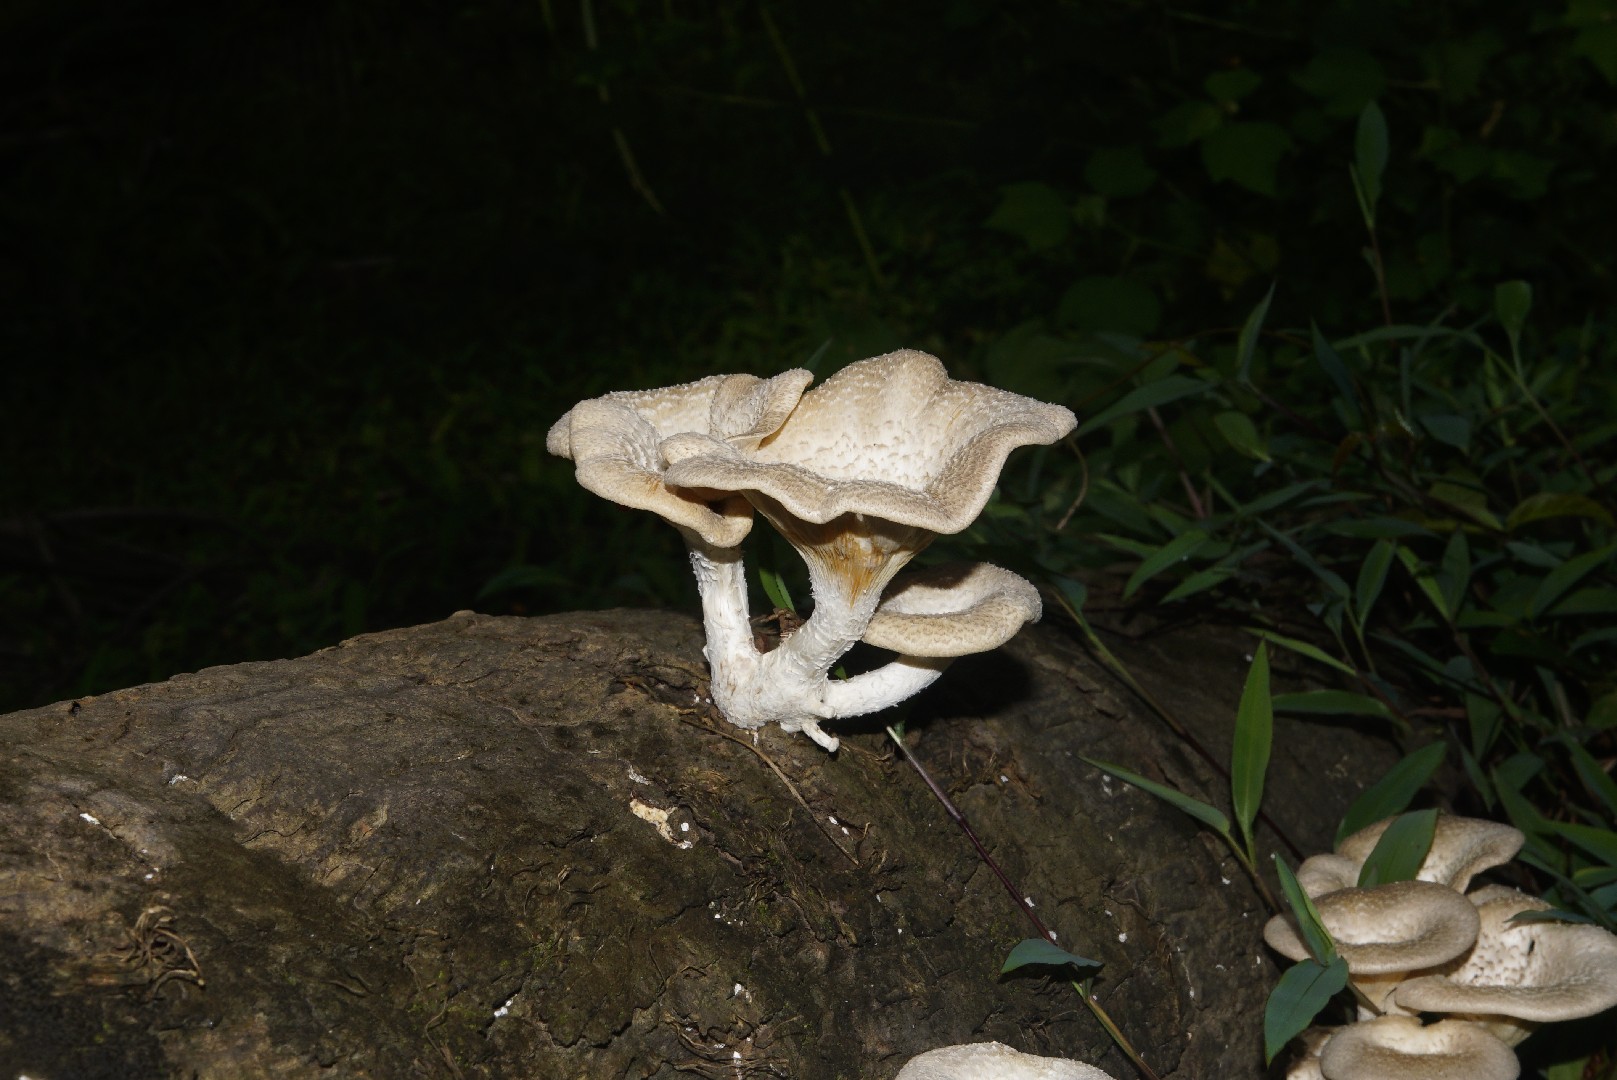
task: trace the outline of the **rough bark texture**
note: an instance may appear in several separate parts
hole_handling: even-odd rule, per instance
[[[839,755],[770,729],[754,742],[697,708],[705,679],[698,624],[671,614],[618,611],[527,619],[459,615],[437,624],[366,636],[302,659],[216,668],[149,686],[0,717],[0,1079],[335,1077],[891,1077],[910,1055],[943,1044],[993,1038],[1030,1052],[1079,1058],[1134,1076],[1066,983],[1039,975],[998,976],[1006,951],[1032,930],[876,723],[838,725]],[[1034,628],[997,653],[960,662],[909,711],[909,741],[1067,947],[1106,963],[1095,992],[1163,1078],[1261,1076],[1261,1007],[1275,972],[1258,933],[1266,914],[1232,857],[1185,816],[1094,771],[1078,754],[1113,760],[1223,804],[1224,782],[1058,629]],[[1386,746],[1344,730],[1279,723],[1267,807],[1306,849],[1325,847],[1340,811],[1392,758]],[[1225,755],[1246,662],[1232,636],[1187,629],[1116,647],[1140,677],[1210,749]]]

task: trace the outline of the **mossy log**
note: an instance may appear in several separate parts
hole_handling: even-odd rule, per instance
[[[1066,983],[1045,974],[998,975],[1008,949],[1033,931],[875,721],[838,724],[838,754],[771,728],[755,739],[711,715],[698,624],[679,614],[613,611],[521,619],[461,614],[439,623],[360,637],[305,658],[216,668],[155,684],[0,717],[0,1078],[44,1080],[162,1077],[715,1077],[882,1078],[936,1045],[989,1039],[1134,1075]],[[1229,853],[1185,816],[1083,764],[1079,754],[1113,760],[1221,804],[1225,783],[1058,628],[1034,627],[997,653],[961,661],[908,710],[908,740],[1066,947],[1105,963],[1093,990],[1162,1077],[1260,1077],[1262,1005],[1276,970],[1259,937],[1267,912]],[[1305,849],[1323,848],[1344,806],[1392,760],[1385,744],[1347,730],[1280,723],[1266,805]],[[1115,645],[1138,675],[1208,747],[1225,754],[1246,663],[1237,636],[1185,628]]]

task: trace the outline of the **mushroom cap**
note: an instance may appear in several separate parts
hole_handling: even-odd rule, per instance
[[[1520,849],[1524,841],[1523,833],[1511,826],[1487,820],[1439,813],[1437,817],[1431,847],[1417,874],[1417,879],[1446,885],[1463,894],[1475,874],[1510,861]],[[1394,818],[1386,818],[1351,835],[1337,844],[1336,853],[1362,866]]]
[[[1296,880],[1305,893],[1312,898],[1344,888],[1356,887],[1361,864],[1338,854],[1318,854],[1305,859],[1296,872]]]
[[[783,424],[813,376],[805,370],[792,370],[767,380],[749,375],[722,375],[655,390],[617,392],[579,403],[552,426],[545,442],[550,453],[575,460],[577,481],[586,489],[621,505],[652,511],[675,525],[696,532],[707,544],[733,548],[743,540],[752,526],[752,508],[734,493],[676,489],[667,483],[664,441],[683,433],[694,433],[749,450]]]
[[[1321,1072],[1329,1080],[1515,1080],[1521,1069],[1512,1049],[1476,1025],[1457,1020],[1445,1020],[1424,1027],[1416,1017],[1390,1015],[1345,1026],[1327,1041],[1320,1055]]]
[[[1595,1015],[1617,1005],[1617,936],[1597,926],[1560,922],[1510,923],[1511,918],[1524,911],[1550,909],[1546,902],[1505,886],[1493,886],[1475,891],[1470,898],[1478,909],[1480,928],[1475,946],[1456,962],[1435,973],[1408,980],[1393,993],[1398,1004],[1405,1009],[1489,1017],[1508,1017],[1534,1022],[1549,1022]]]
[[[1433,968],[1462,954],[1476,941],[1479,923],[1476,909],[1464,896],[1440,884],[1405,880],[1370,888],[1344,888],[1313,899],[1322,921],[1352,974],[1373,975]],[[1276,915],[1264,926],[1264,939],[1273,949],[1292,960],[1302,960],[1309,953],[1290,915]]]
[[[896,579],[887,590],[862,638],[866,643],[906,655],[921,657],[953,657],[995,649],[1016,634],[1024,623],[1039,620],[1043,610],[1037,588],[1018,575],[996,566],[981,563],[942,565],[908,573]]]
[[[942,1047],[925,1052],[911,1059],[899,1072],[894,1080],[1115,1080],[1110,1075],[1091,1065],[1066,1059],[1035,1056],[1022,1053],[998,1042],[989,1042]]]
[[[719,492],[759,492],[799,519],[823,525],[847,513],[861,514],[938,533],[956,533],[967,527],[987,502],[1008,454],[1018,446],[1053,443],[1071,432],[1077,420],[1069,409],[976,383],[953,381],[937,358],[914,350],[902,350],[849,365],[803,396],[781,428],[750,448],[699,433],[672,438],[665,448],[670,484]]]

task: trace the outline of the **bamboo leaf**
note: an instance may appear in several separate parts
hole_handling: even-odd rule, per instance
[[[1345,601],[1350,599],[1351,593],[1346,583],[1339,575],[1325,568],[1294,540],[1261,519],[1257,523],[1265,532],[1285,546],[1294,558],[1313,573],[1337,596]]]
[[[1334,942],[1311,899],[1297,881],[1294,873],[1282,857],[1276,856],[1274,860],[1276,872],[1289,908],[1298,925],[1299,932],[1312,957],[1323,964],[1329,964],[1337,958]]]
[[[1260,808],[1272,744],[1273,710],[1270,688],[1270,667],[1265,644],[1260,644],[1248,674],[1238,708],[1231,765],[1232,807],[1250,858],[1253,852],[1252,826]]]
[[[1266,1064],[1271,1063],[1286,1043],[1309,1026],[1324,1007],[1347,984],[1348,972],[1346,961],[1338,957],[1324,967],[1313,960],[1304,960],[1286,970],[1270,995],[1266,1005],[1264,1021]]]
[[[796,608],[783,579],[779,573],[769,567],[760,567],[758,572],[761,585],[767,597],[775,607],[796,614]]]
[[[1609,511],[1589,497],[1574,493],[1540,492],[1523,498],[1507,517],[1506,528],[1512,532],[1528,523],[1555,517],[1578,517],[1590,519],[1609,526],[1613,524],[1613,519]]]
[[[1360,569],[1355,588],[1355,611],[1358,623],[1362,627],[1367,623],[1371,611],[1382,590],[1395,550],[1394,546],[1386,540],[1379,540],[1372,547]]]
[[[1087,419],[1077,430],[1079,436],[1104,426],[1118,417],[1160,406],[1185,397],[1205,392],[1212,384],[1201,379],[1182,375],[1170,375],[1135,389],[1113,404]]]
[[[1124,588],[1124,598],[1130,597],[1144,583],[1167,568],[1187,559],[1207,543],[1209,538],[1207,533],[1199,529],[1190,529],[1169,541],[1144,560],[1130,577]]]
[[[1000,973],[1005,974],[1029,965],[1040,965],[1055,966],[1070,965],[1080,968],[1100,968],[1102,963],[1072,953],[1062,949],[1049,940],[1041,938],[1029,938],[1020,942],[1011,950],[1003,964]]]
[[[1551,821],[1547,823],[1552,830],[1609,866],[1617,866],[1617,834],[1610,830],[1574,823]]]
[[[1350,677],[1356,677],[1357,673],[1353,667],[1331,656],[1310,643],[1288,637],[1266,630],[1252,629],[1251,632],[1265,641],[1287,649],[1326,665]]]
[[[1445,622],[1453,622],[1453,613],[1448,604],[1446,596],[1433,575],[1409,548],[1399,545],[1397,549],[1398,558]]]
[[[1334,385],[1337,392],[1337,399],[1347,407],[1349,423],[1356,426],[1363,424],[1359,409],[1357,393],[1349,372],[1336,351],[1319,331],[1317,324],[1311,323],[1312,344],[1316,361]]]
[[[1446,748],[1443,742],[1435,742],[1406,756],[1397,763],[1379,780],[1366,789],[1353,803],[1343,818],[1335,838],[1337,842],[1371,824],[1403,811],[1430,779],[1443,760]]]
[[[1384,883],[1414,880],[1431,847],[1437,816],[1435,808],[1400,814],[1386,829],[1361,867],[1358,882],[1360,888],[1370,888]]]
[[[1517,280],[1499,284],[1495,290],[1495,313],[1509,340],[1513,356],[1519,355],[1519,340],[1532,304],[1532,289],[1530,284],[1524,281]]]
[[[1237,345],[1237,366],[1238,378],[1241,382],[1250,383],[1250,370],[1261,329],[1274,295],[1275,286],[1273,283],[1264,297],[1249,315],[1239,335]]]
[[[1568,559],[1559,566],[1547,573],[1533,597],[1529,608],[1531,616],[1536,618],[1551,606],[1566,592],[1585,577],[1610,559],[1617,550],[1617,544],[1608,546]]]
[[[1233,842],[1229,819],[1220,811],[1210,805],[1162,784],[1155,782],[1122,767],[1087,757],[1081,757],[1084,761],[1113,776],[1160,798],[1213,829],[1229,842]]]
[[[1274,695],[1273,706],[1276,711],[1292,713],[1333,715],[1357,715],[1389,720],[1395,719],[1390,711],[1380,700],[1359,693],[1337,690],[1315,690]]]

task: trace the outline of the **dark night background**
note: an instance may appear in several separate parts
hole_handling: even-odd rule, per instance
[[[1275,281],[1274,321],[1350,332],[1382,319],[1348,170],[1359,111],[1379,99],[1393,134],[1381,233],[1390,300],[1409,323],[1479,306],[1506,277],[1535,283],[1535,320],[1572,327],[1609,310],[1613,295],[1610,179],[1617,132],[1617,33],[1609,6],[1394,2],[1164,4],[1151,2],[719,3],[57,3],[34,0],[0,13],[0,403],[0,709],[97,692],[209,664],[299,654],[366,630],[442,617],[459,608],[532,613],[623,604],[694,604],[674,531],[584,495],[542,445],[549,424],[580,397],[725,372],[837,366],[903,344],[938,352],[957,375],[1051,396],[1090,413],[1116,382],[1059,366],[1105,334],[1223,342]]]

